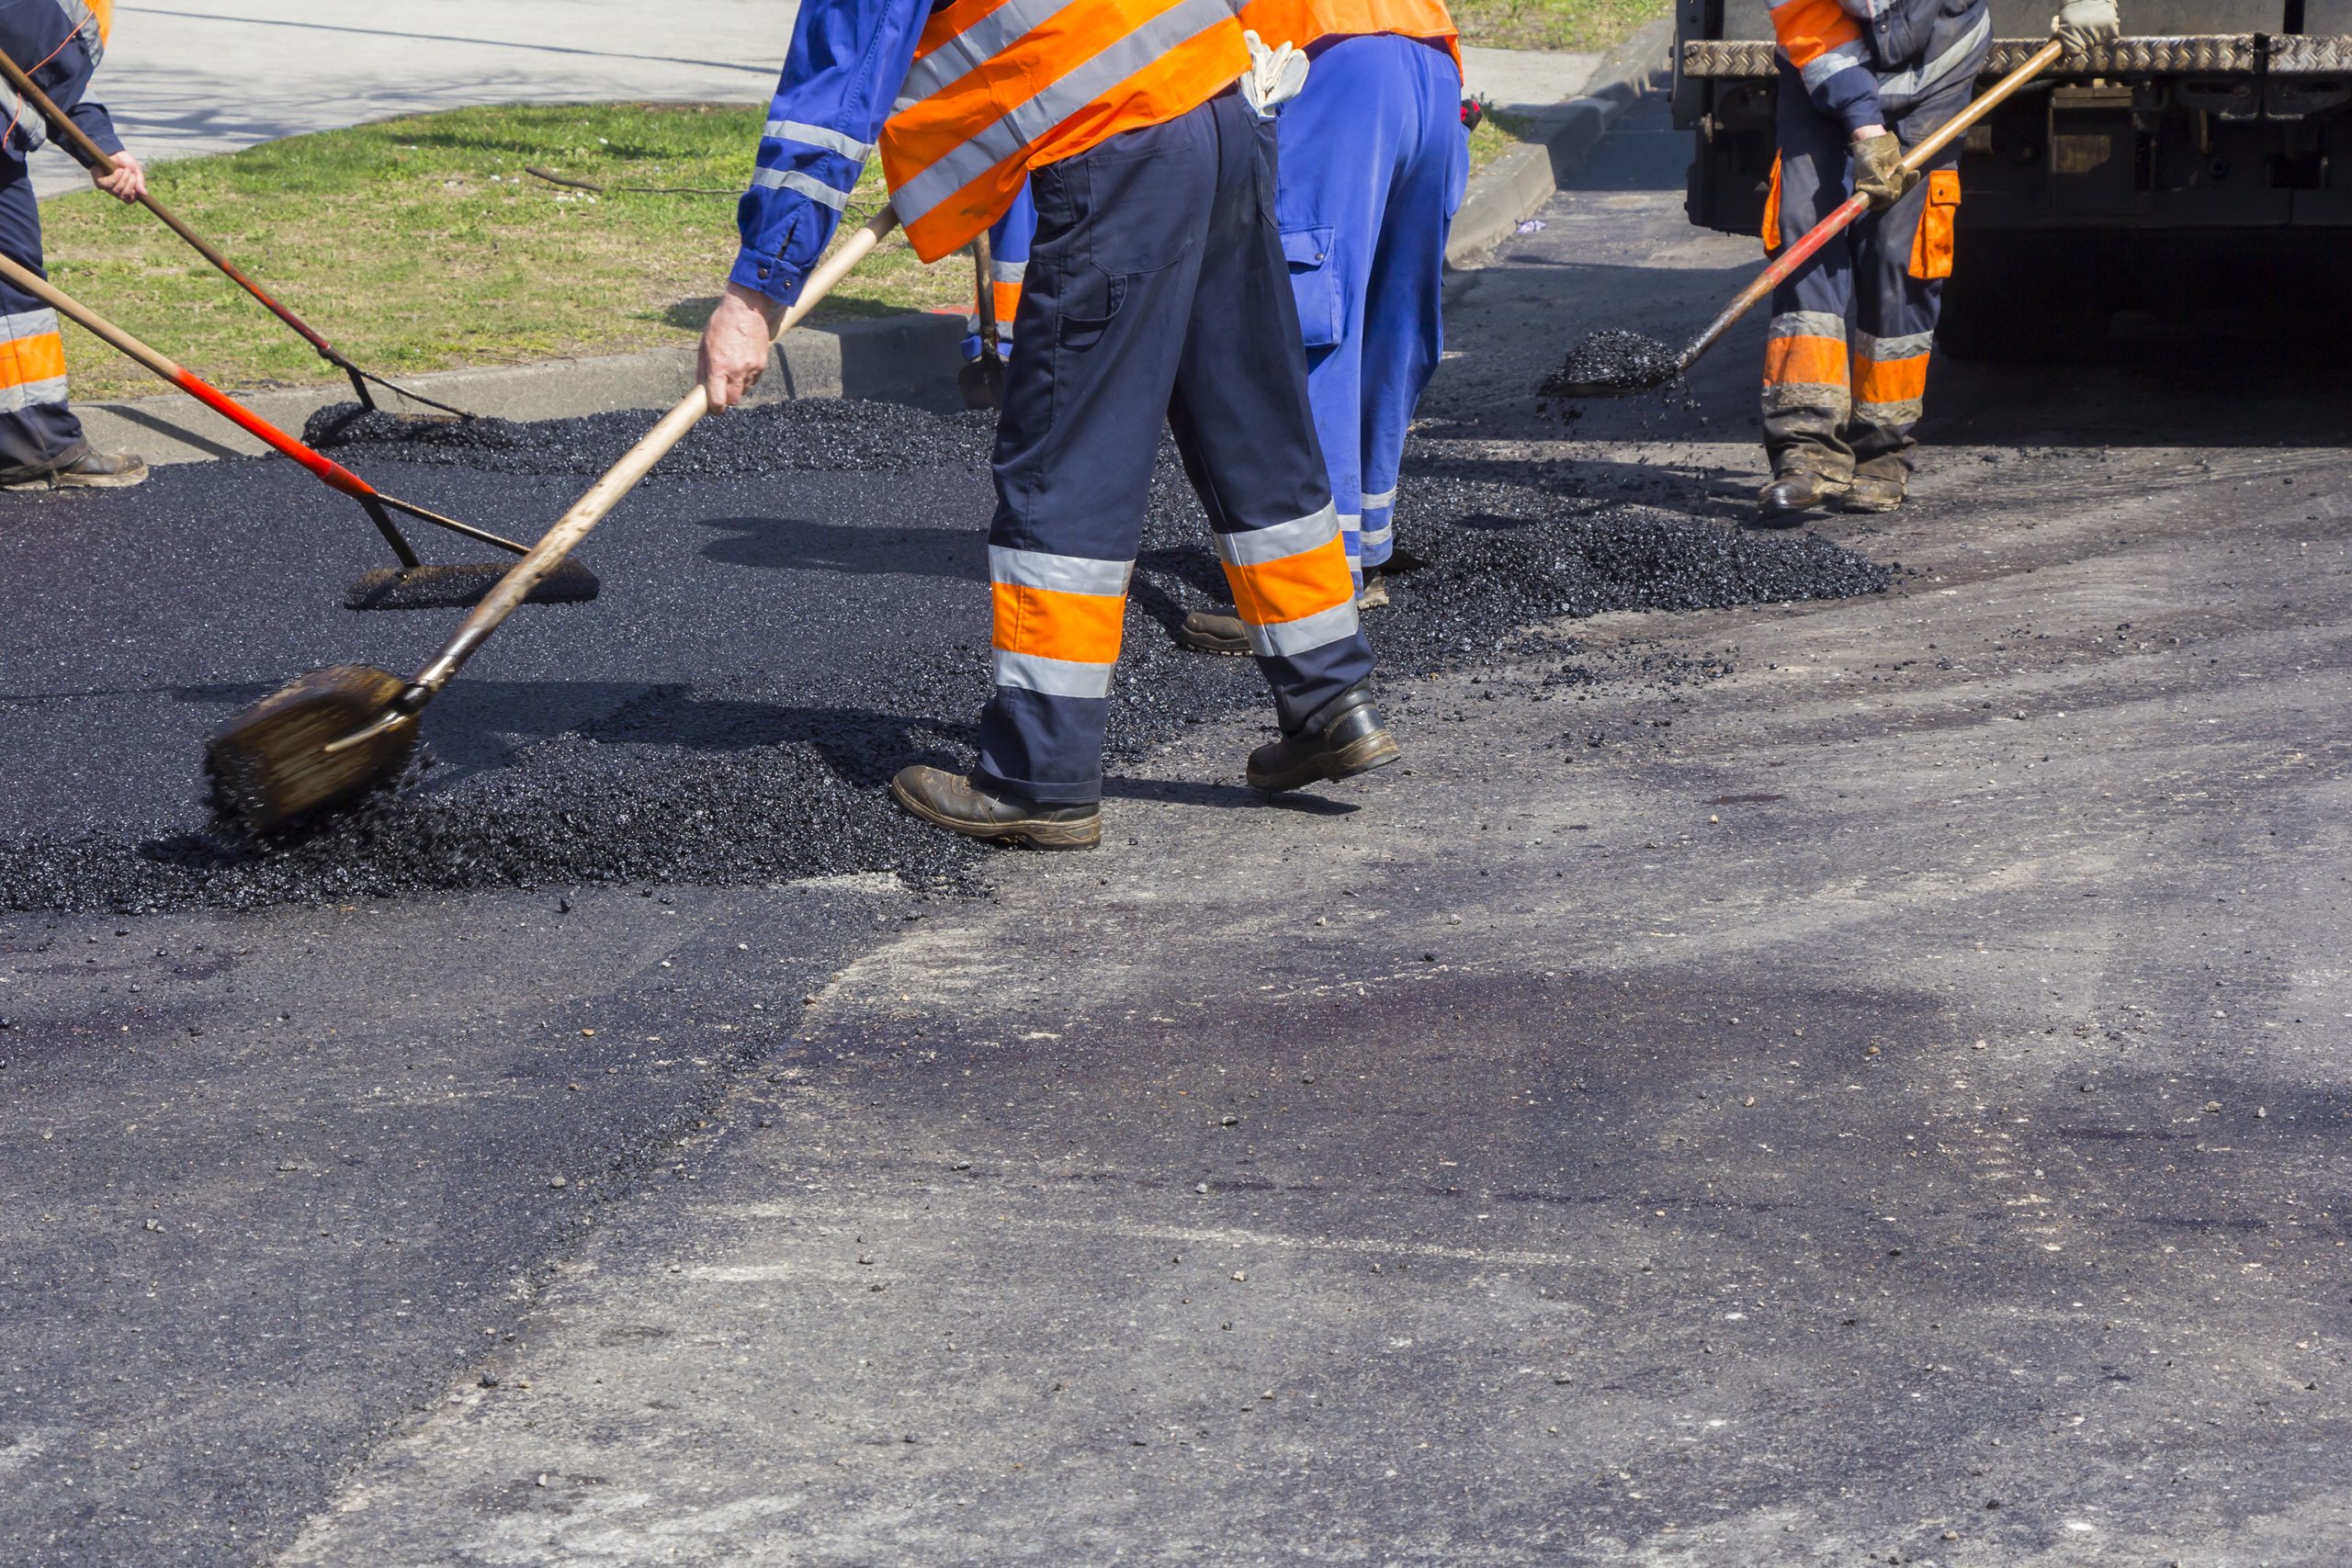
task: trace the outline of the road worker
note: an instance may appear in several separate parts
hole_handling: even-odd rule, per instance
[[[1281,736],[1250,753],[1245,776],[1266,791],[1359,773],[1398,752],[1374,704],[1367,647],[1307,397],[1304,352],[1274,213],[1272,102],[1295,85],[1295,58],[1250,47],[1227,0],[1183,0],[1154,10],[1114,0],[802,0],[751,188],[739,208],[742,248],[702,342],[700,374],[716,407],[738,402],[768,359],[769,322],[799,290],[876,143],[912,248],[927,262],[950,254],[1006,213],[1026,177],[1037,209],[992,463],[998,497],[990,536],[995,694],[980,717],[977,763],[967,775],[914,765],[893,779],[892,794],[911,814],[967,835],[1056,848],[1091,847],[1100,839],[1101,751],[1126,598],[1162,425],[1171,426],[1277,708]]]
[[[141,482],[148,471],[142,459],[128,453],[102,454],[92,449],[69,402],[64,354],[57,316],[41,299],[0,280],[0,485],[11,490],[125,487]],[[113,156],[117,168],[107,175],[92,169],[93,183],[126,203],[137,201],[146,189],[143,168],[123,147],[106,108],[85,96],[109,33],[112,0],[0,0],[0,50],[4,50],[85,134]],[[0,254],[45,277],[40,210],[27,162],[46,138],[48,128],[6,83],[0,83],[0,107],[9,118],[0,141]]]
[[[1952,272],[1961,147],[1954,144],[1921,176],[1900,167],[1905,150],[1923,141],[1970,103],[1993,36],[1987,0],[1771,0],[1780,73],[1776,114],[1779,150],[1763,228],[1768,254],[1800,239],[1856,192],[1869,196],[1872,209],[1821,249],[1774,291],[1762,392],[1763,424],[1773,477],[1759,496],[1758,522],[1786,527],[1825,504],[1853,512],[1892,512],[1905,500],[1943,282]],[[2052,28],[2075,54],[2118,35],[2115,0],[2066,0]]]
[[[1457,32],[1442,0],[1246,0],[1242,24],[1270,44],[1289,41],[1306,51],[1311,65],[1300,93],[1280,111],[1277,218],[1306,349],[1312,403],[1363,609],[1385,605],[1400,457],[1415,407],[1442,355],[1443,262],[1451,223],[1465,190],[1468,163]],[[1206,651],[1248,652],[1241,621],[1228,608],[1189,615],[1176,635],[1180,643]]]

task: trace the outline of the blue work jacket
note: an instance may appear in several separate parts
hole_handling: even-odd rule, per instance
[[[109,154],[122,152],[122,144],[105,107],[85,97],[105,49],[102,34],[89,8],[72,0],[0,0],[0,48],[34,79],[35,84],[86,134]],[[49,127],[4,81],[0,81],[0,114],[6,114],[6,134],[0,137],[0,154],[19,165],[48,139]]]

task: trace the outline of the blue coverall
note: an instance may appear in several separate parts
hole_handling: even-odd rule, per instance
[[[1086,152],[1030,170],[1036,217],[992,460],[998,500],[989,536],[991,582],[997,596],[994,695],[982,715],[976,776],[986,789],[1049,804],[1082,804],[1101,798],[1101,753],[1124,604],[1163,425],[1170,430],[1205,513],[1285,733],[1370,676],[1373,661],[1340,563],[1340,530],[1306,391],[1304,348],[1274,219],[1274,130],[1230,89],[1173,119],[1114,135]],[[822,253],[906,75],[930,0],[803,0],[750,190],[738,208],[743,243],[729,280],[788,304]],[[1035,593],[1101,602],[1107,647],[1085,658],[1030,652],[1019,605]]]
[[[1307,354],[1310,396],[1336,501],[1357,579],[1389,560],[1400,456],[1415,407],[1442,355],[1442,270],[1451,220],[1464,196],[1469,153],[1460,114],[1462,76],[1441,43],[1387,34],[1327,39],[1313,47],[1304,90],[1279,109],[1278,220]]]
[[[80,422],[69,407],[57,315],[39,298],[0,282],[0,483],[34,479],[76,462],[88,449]],[[84,96],[104,51],[99,30],[86,6],[59,0],[0,0],[0,45],[85,134],[110,154],[123,150],[106,108]],[[0,83],[0,111],[8,117],[0,141],[0,253],[44,278],[41,225],[27,159],[47,138],[48,127],[5,83]]]

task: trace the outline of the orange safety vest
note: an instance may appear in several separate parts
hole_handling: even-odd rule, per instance
[[[1244,0],[1238,8],[1243,28],[1255,31],[1271,49],[1287,41],[1302,51],[1324,38],[1386,34],[1441,42],[1461,68],[1457,29],[1442,0]]]
[[[1009,210],[1030,168],[1075,156],[1120,133],[1175,119],[1228,87],[1250,64],[1231,0],[955,0],[930,17],[896,107],[882,130],[879,149],[894,207],[920,259],[935,262],[968,242]]]

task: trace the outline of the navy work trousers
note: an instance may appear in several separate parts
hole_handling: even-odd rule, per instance
[[[1275,220],[1275,130],[1231,91],[1168,123],[1123,133],[1081,154],[1032,171],[1037,225],[1019,310],[993,462],[999,501],[990,535],[995,693],[981,719],[978,776],[1041,803],[1086,804],[1101,795],[1101,751],[1126,600],[1163,423],[1170,427],[1211,525],[1228,584],[1286,732],[1371,672],[1373,657],[1356,622],[1355,594],[1310,407],[1300,332]]]
[[[87,448],[79,420],[68,407],[64,356],[56,314],[40,299],[0,280],[0,482],[39,478],[78,459]],[[24,162],[0,154],[0,253],[44,278],[40,208]]]

